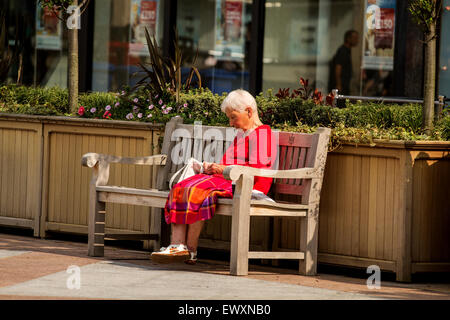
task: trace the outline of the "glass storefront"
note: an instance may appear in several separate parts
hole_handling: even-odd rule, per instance
[[[15,42],[16,26],[17,20],[24,28],[25,39],[24,44],[22,65],[23,73],[21,83],[28,85],[57,86],[67,87],[67,28],[63,28],[62,23],[53,13],[48,10],[44,10],[39,6],[35,0],[20,1],[14,0],[4,0],[0,2],[0,9],[7,13],[6,18],[6,24],[8,32],[9,44],[13,49]],[[16,83],[19,63],[15,63],[10,70],[8,78],[8,82]]]
[[[149,1],[143,0],[95,0],[93,63],[92,86],[92,91],[114,91],[125,85],[133,85],[139,80],[139,76],[133,78],[132,74],[139,72],[138,63],[147,63],[149,58],[145,35],[145,27],[149,30],[151,36],[155,35],[158,42],[161,46],[164,19],[163,12],[164,1],[156,0]]]
[[[396,21],[396,17],[404,17],[407,13],[397,14],[397,10],[406,10],[395,0],[265,0],[264,30],[263,47],[258,43],[251,43],[252,25],[252,11],[261,12],[251,0],[173,0],[172,6],[176,6],[176,25],[178,33],[178,43],[186,59],[181,74],[187,75],[198,47],[198,56],[195,66],[199,69],[202,79],[202,85],[219,94],[239,88],[249,89],[252,78],[252,87],[277,90],[281,88],[298,88],[300,76],[309,80],[310,85],[326,94],[333,88],[339,88],[342,94],[369,96],[386,96],[393,95],[394,50],[396,45],[395,32],[396,26],[402,25],[402,21]],[[80,43],[92,56],[87,63],[92,66],[92,72],[79,79],[87,84],[86,90],[99,91],[115,91],[124,85],[132,85],[140,78],[131,76],[139,70],[138,63],[145,63],[149,60],[144,31],[146,26],[156,36],[158,43],[162,46],[164,29],[175,27],[165,22],[165,7],[169,0],[92,0],[90,6],[93,29],[92,43]],[[23,71],[22,83],[29,85],[54,86],[67,87],[67,28],[50,12],[42,10],[35,0],[0,0],[0,7],[7,13],[6,20],[11,45],[14,46],[15,20],[18,14],[23,20],[26,35],[23,58]],[[441,32],[439,59],[439,93],[450,97],[450,33]],[[249,56],[251,47],[262,51],[262,74],[251,78],[249,64],[257,58]],[[441,30],[450,30],[450,0],[445,0]],[[16,82],[18,65],[10,70],[8,82]],[[404,76],[406,82],[417,82],[417,77]],[[408,38],[399,40],[399,48],[408,43]],[[80,30],[81,35],[92,32],[91,28]],[[412,93],[418,98],[417,90]]]
[[[312,87],[319,89],[323,93],[327,93],[340,85],[340,92],[344,94],[374,96],[392,95],[392,78],[394,54],[395,16],[396,0],[273,0],[266,2],[266,8],[264,46],[263,89],[298,88],[300,77],[308,80]]]
[[[252,1],[246,0],[235,1],[223,0],[178,0],[177,19],[177,25],[180,47],[187,57],[183,72],[187,74],[198,47],[198,57],[195,64],[201,75],[202,85],[209,88],[215,93],[229,92],[234,89],[243,88],[248,90],[249,84],[249,74],[248,65],[250,40]]]
[[[444,0],[443,3],[444,8],[443,11],[441,30],[440,50],[439,77],[439,94],[450,98],[450,33],[445,31],[450,30],[450,0]]]

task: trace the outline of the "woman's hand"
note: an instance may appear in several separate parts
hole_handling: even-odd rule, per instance
[[[214,163],[206,163],[205,161],[204,166],[204,173],[209,174],[222,174],[226,166]]]

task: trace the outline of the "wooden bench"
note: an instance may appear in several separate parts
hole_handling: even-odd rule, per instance
[[[273,131],[278,135],[278,158],[275,167],[279,170],[267,170],[235,165],[226,167],[223,176],[236,182],[233,199],[219,198],[215,214],[232,216],[230,271],[232,275],[246,275],[248,271],[248,259],[299,259],[299,272],[304,275],[315,275],[317,267],[319,201],[327,154],[328,143],[331,129],[319,127],[315,134],[309,134]],[[104,256],[105,220],[105,202],[147,206],[151,207],[151,234],[146,238],[156,240],[158,244],[154,249],[158,250],[165,223],[162,211],[169,193],[168,184],[169,179],[183,164],[171,160],[174,155],[179,155],[184,161],[192,157],[200,161],[206,161],[219,163],[225,150],[232,142],[236,133],[230,135],[230,128],[192,125],[183,124],[181,117],[177,116],[166,124],[161,154],[147,157],[129,158],[87,152],[82,158],[82,165],[94,168],[89,191],[88,256]],[[302,220],[299,252],[249,252],[250,216],[298,217]],[[147,190],[107,185],[109,176],[110,163],[117,163],[137,165],[159,165],[156,189]],[[275,200],[281,195],[297,195],[299,200],[295,202],[258,200],[250,199],[255,175],[274,178],[271,190]]]

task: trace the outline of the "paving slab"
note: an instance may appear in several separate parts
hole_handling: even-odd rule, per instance
[[[110,242],[105,248],[105,257],[87,257],[87,242],[52,239],[41,239],[32,237],[2,233],[0,228],[0,300],[8,299],[168,299],[198,300],[203,299],[336,299],[370,299],[374,298],[395,299],[437,299],[450,300],[450,283],[443,274],[439,281],[424,281],[416,283],[400,283],[386,280],[382,275],[381,288],[373,290],[367,287],[367,279],[356,276],[328,273],[320,273],[315,276],[302,276],[295,270],[250,264],[248,277],[234,277],[229,274],[229,262],[206,259],[201,253],[197,265],[175,264],[161,265],[150,261],[150,251],[113,246],[114,242]],[[66,272],[69,267],[74,265],[80,267],[81,277],[81,289],[67,289],[67,280],[72,275]]]
[[[0,259],[3,258],[11,257],[20,255],[28,253],[32,252],[30,251],[23,251],[17,250],[18,251],[9,250],[0,250]]]
[[[379,299],[367,295],[303,286],[239,277],[179,270],[173,270],[155,266],[141,266],[124,262],[104,261],[79,267],[80,283],[80,289],[68,288],[67,282],[74,284],[69,278],[75,274],[63,271],[7,287],[0,288],[0,295],[48,296],[61,297],[115,299],[186,300],[233,300],[237,299],[266,300],[282,300],[286,299],[301,300],[305,299],[309,300],[360,299]]]

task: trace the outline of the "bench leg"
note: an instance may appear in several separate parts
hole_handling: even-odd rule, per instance
[[[317,262],[318,240],[318,222],[317,217],[306,217],[301,219],[300,233],[300,251],[304,253],[304,259],[299,261],[299,273],[303,275],[317,275]]]
[[[233,215],[232,224],[231,256],[230,267],[230,273],[233,275],[248,275],[248,262],[249,240],[249,231],[250,219],[249,214],[242,211],[237,217]]]
[[[155,234],[159,235],[157,240],[144,241],[148,242],[148,246],[143,249],[154,251],[159,251],[161,244],[161,216],[163,213],[161,208],[153,208],[154,207],[150,208],[150,210],[151,214],[150,221],[149,233],[151,234]]]
[[[248,258],[249,244],[250,222],[250,208],[251,192],[253,185],[253,177],[241,176],[239,180],[236,183],[236,188],[233,197],[232,229],[231,240],[231,250],[230,273],[233,275],[248,275]]]
[[[105,225],[105,203],[98,201],[97,197],[97,193],[95,191],[95,195],[90,197],[89,217],[88,232],[88,256],[100,257],[104,257],[104,247]]]

